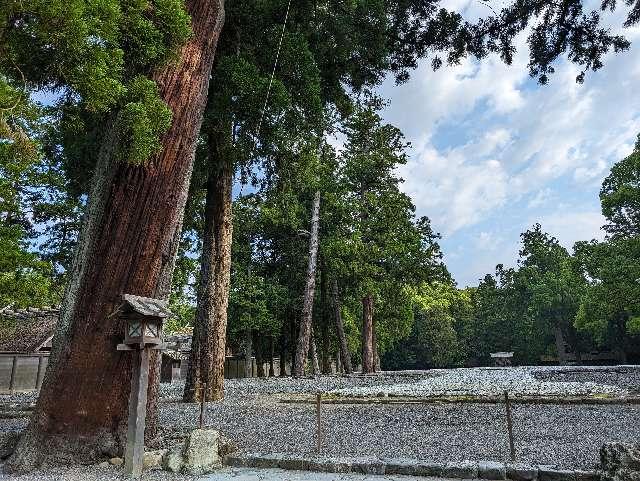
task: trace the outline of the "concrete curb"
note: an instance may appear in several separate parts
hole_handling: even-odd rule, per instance
[[[407,458],[379,458],[373,457],[341,458],[310,455],[251,453],[247,454],[229,455],[224,458],[224,465],[232,467],[273,468],[335,473],[353,473],[386,475],[404,475],[458,479],[478,479],[496,481],[508,480],[513,481],[600,481],[600,473],[593,471],[571,470],[562,470],[552,466],[538,465],[511,464],[491,461],[471,461],[438,463]]]

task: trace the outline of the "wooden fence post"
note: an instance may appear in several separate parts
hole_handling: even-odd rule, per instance
[[[516,462],[516,456],[514,443],[513,430],[512,419],[511,404],[508,393],[507,391],[504,391],[504,395],[506,408],[507,424],[509,441],[510,451],[510,458],[511,462]]]
[[[14,394],[15,383],[17,367],[18,356],[13,356],[11,372],[10,379],[9,390],[11,394]]]
[[[134,350],[133,369],[133,373],[131,383],[131,390],[129,400],[129,408],[128,429],[126,441],[125,462],[125,473],[134,479],[140,479],[142,471],[144,452],[144,438],[147,398],[148,379],[149,371],[149,348],[145,348]]]
[[[317,427],[316,434],[317,448],[317,452],[320,453],[322,449],[322,426],[321,422],[322,400],[322,394],[318,391],[316,398],[316,415]]]

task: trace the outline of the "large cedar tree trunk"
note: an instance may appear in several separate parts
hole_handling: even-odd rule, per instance
[[[316,277],[316,269],[318,248],[319,226],[320,198],[320,192],[316,191],[314,198],[312,212],[311,231],[309,243],[309,256],[307,270],[302,314],[297,343],[293,373],[293,377],[302,377],[304,374],[304,370],[310,345],[312,322]]]
[[[226,354],[226,337],[228,298],[230,281],[232,230],[232,193],[233,167],[217,155],[218,149],[215,134],[210,134],[209,146],[210,160],[205,208],[202,254],[200,260],[200,277],[192,343],[183,399],[187,402],[199,402],[203,391],[203,383],[207,385],[206,400],[221,400],[224,396],[224,366]]]
[[[362,351],[362,370],[363,374],[375,373],[374,344],[373,321],[373,296],[369,294],[362,299],[363,309]]]
[[[332,282],[332,296],[336,328],[339,344],[340,359],[344,372],[351,375],[353,372],[351,357],[348,346],[344,329],[344,325],[341,314],[341,307],[339,297],[338,284],[335,278]]]
[[[45,463],[89,462],[123,453],[124,449],[133,355],[129,352],[117,351],[116,346],[123,339],[125,324],[115,313],[124,293],[160,298],[168,297],[198,134],[201,125],[212,64],[218,37],[224,20],[223,0],[187,0],[186,6],[192,18],[193,36],[182,49],[177,61],[153,74],[161,96],[173,112],[172,126],[162,139],[162,151],[142,166],[119,163],[115,155],[118,139],[115,129],[107,125],[100,150],[88,207],[54,339],[54,345],[44,383],[32,418],[7,466],[11,471],[29,471]],[[159,364],[156,355],[149,387],[148,434],[153,431]]]

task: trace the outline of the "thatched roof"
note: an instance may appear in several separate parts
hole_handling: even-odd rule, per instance
[[[25,353],[30,353],[35,352],[45,344],[52,336],[58,319],[59,311],[58,307],[46,307],[42,308],[30,308],[14,310],[4,310],[0,311],[0,352]]]

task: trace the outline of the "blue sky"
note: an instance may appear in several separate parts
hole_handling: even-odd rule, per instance
[[[460,287],[475,285],[484,274],[493,272],[496,264],[515,265],[519,246],[519,234],[538,221],[568,249],[578,240],[603,237],[598,192],[602,181],[613,163],[630,153],[640,127],[640,27],[623,31],[632,42],[632,49],[624,54],[608,56],[603,70],[588,74],[584,85],[574,83],[579,69],[564,60],[559,61],[549,85],[540,86],[527,75],[528,50],[525,45],[526,34],[517,39],[518,52],[512,66],[506,66],[494,57],[480,63],[469,59],[456,67],[432,72],[426,61],[416,70],[408,83],[397,87],[391,78],[380,88],[380,94],[390,101],[383,117],[401,129],[412,144],[409,163],[399,170],[405,181],[403,188],[413,199],[420,215],[429,215],[436,230],[441,233],[446,262]],[[481,14],[481,3],[465,0],[451,0],[451,6],[466,11],[469,17]],[[612,25],[621,25],[624,11],[610,19]]]

